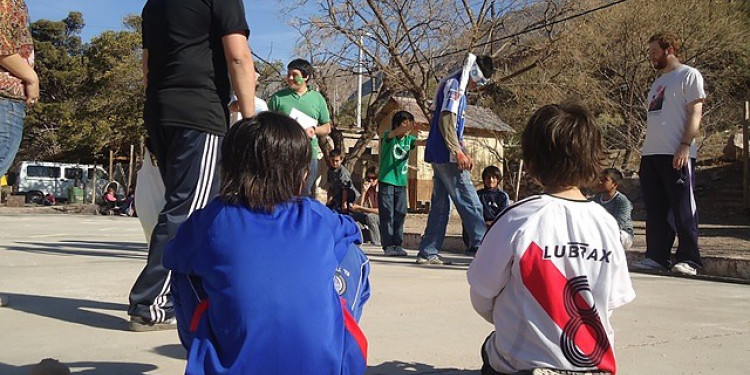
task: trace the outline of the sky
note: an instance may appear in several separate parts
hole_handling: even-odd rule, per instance
[[[81,35],[84,42],[106,30],[122,30],[123,26],[121,21],[124,16],[130,14],[139,14],[146,0],[26,0],[32,22],[41,19],[57,21],[64,19],[70,11],[80,11],[83,15],[86,24]],[[275,1],[244,0],[246,17],[251,30],[250,43],[254,52],[264,59],[277,59],[287,62],[291,60],[294,46],[298,37],[297,32],[286,24],[288,18],[279,12]]]

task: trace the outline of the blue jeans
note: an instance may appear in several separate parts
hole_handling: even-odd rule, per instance
[[[460,170],[456,163],[431,164],[434,171],[433,184],[433,190],[427,224],[424,233],[419,249],[419,257],[427,257],[438,254],[443,242],[450,213],[450,200],[454,202],[469,237],[469,248],[478,247],[486,231],[486,226],[482,213],[482,206],[468,171]]]
[[[390,247],[394,247],[401,248],[403,240],[403,228],[407,211],[407,191],[405,186],[397,186],[386,183],[379,182],[378,191],[378,199],[381,239],[384,251]]]
[[[319,161],[314,155],[309,165],[309,169],[308,174],[306,181],[305,187],[305,191],[303,191],[303,196],[307,196],[311,198],[316,199],[315,182],[318,176],[319,165]]]
[[[7,172],[11,165],[19,148],[22,138],[23,122],[26,107],[24,101],[5,98],[0,98],[0,176]]]

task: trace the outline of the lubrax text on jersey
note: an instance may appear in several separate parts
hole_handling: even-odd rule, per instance
[[[608,250],[594,248],[590,249],[588,243],[570,242],[566,245],[555,245],[553,249],[548,246],[544,246],[544,252],[543,257],[544,259],[568,257],[569,258],[577,258],[579,257],[585,260],[590,260],[610,263],[610,256],[613,252]]]

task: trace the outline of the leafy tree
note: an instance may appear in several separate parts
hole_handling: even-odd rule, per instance
[[[30,25],[36,48],[36,67],[41,83],[41,101],[30,112],[26,119],[24,137],[18,160],[31,158],[38,159],[90,162],[107,148],[117,152],[126,150],[130,144],[137,143],[143,131],[141,118],[144,99],[143,92],[141,67],[140,16],[131,15],[124,18],[125,31],[107,31],[95,37],[88,44],[82,45],[79,35],[85,23],[81,12],[72,12],[62,21],[39,20]]]

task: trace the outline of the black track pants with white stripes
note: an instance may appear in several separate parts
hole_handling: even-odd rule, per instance
[[[164,181],[166,205],[161,212],[156,226],[150,239],[147,263],[131,290],[129,298],[130,302],[128,312],[129,316],[136,316],[155,323],[162,322],[174,316],[173,307],[170,294],[170,272],[163,267],[161,262],[166,244],[175,236],[179,227],[195,210],[203,207],[217,194],[219,187],[218,163],[220,154],[221,136],[187,128],[164,126],[149,132],[149,149],[156,156],[160,172]]]
[[[676,262],[687,262],[697,268],[703,267],[698,245],[698,214],[694,195],[695,177],[694,173],[695,159],[690,159],[689,165],[677,171],[672,167],[673,155],[649,155],[642,157],[639,174],[641,187],[646,210],[646,240],[647,244],[646,257],[658,262],[666,267],[670,260],[670,255],[676,235],[678,239],[678,244],[675,255]]]

